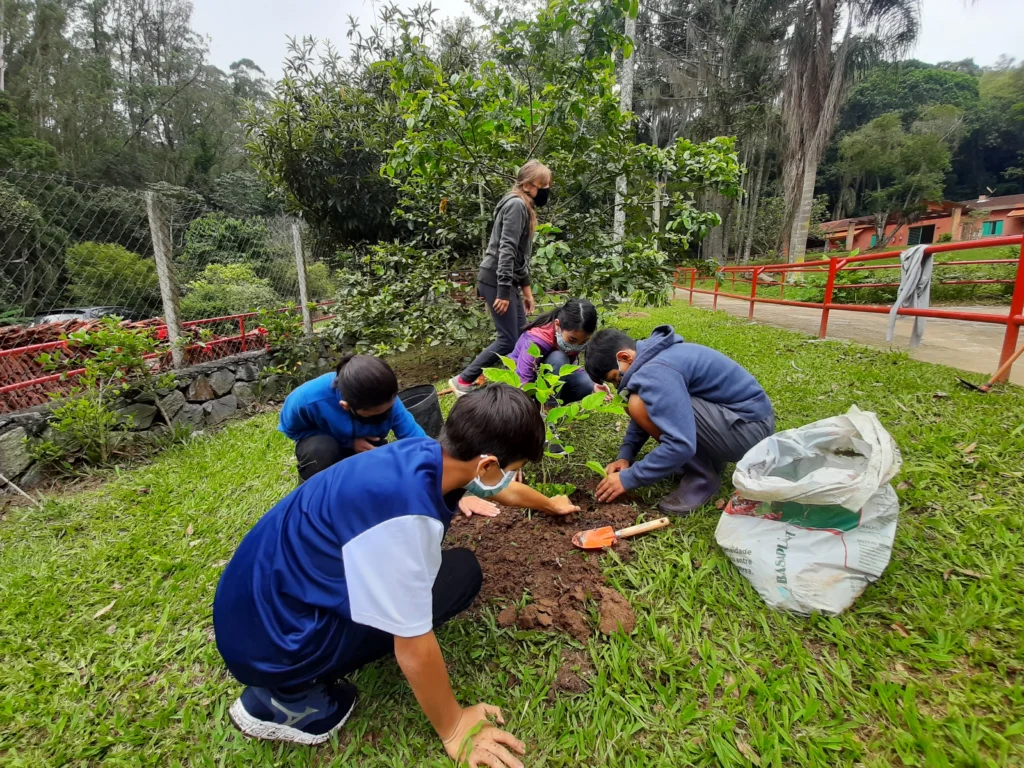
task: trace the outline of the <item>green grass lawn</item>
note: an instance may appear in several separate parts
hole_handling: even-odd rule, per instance
[[[900,528],[890,569],[844,616],[801,618],[769,610],[713,542],[718,514],[712,509],[635,543],[635,558],[626,565],[608,558],[608,578],[634,602],[639,623],[633,636],[594,640],[585,649],[597,671],[588,694],[548,696],[563,650],[574,642],[561,636],[496,629],[492,620],[460,619],[439,632],[461,702],[488,701],[504,708],[510,730],[529,743],[528,766],[747,766],[755,752],[762,766],[1024,766],[1024,391],[1014,388],[983,396],[957,388],[953,370],[909,360],[905,355],[810,339],[780,329],[756,327],[678,304],[620,322],[640,335],[669,322],[691,340],[709,344],[736,358],[760,378],[774,401],[782,429],[846,411],[852,403],[876,412],[903,449]],[[291,448],[269,413],[167,451],[150,466],[122,472],[100,488],[47,500],[44,509],[9,508],[0,524],[0,753],[4,766],[444,766],[448,762],[394,662],[377,663],[356,676],[362,702],[338,742],[314,749],[246,742],[232,729],[225,712],[240,688],[224,672],[212,640],[211,603],[222,565],[248,528],[295,484]],[[612,421],[594,419],[574,428],[574,474],[585,459],[610,460],[618,437]]]

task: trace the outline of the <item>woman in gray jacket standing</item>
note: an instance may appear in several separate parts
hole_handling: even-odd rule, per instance
[[[484,367],[493,366],[501,355],[510,355],[527,321],[527,315],[534,311],[535,305],[530,285],[530,264],[533,236],[536,225],[536,208],[545,205],[549,196],[552,179],[551,171],[537,160],[530,160],[520,168],[514,187],[497,203],[493,228],[478,275],[478,294],[485,299],[496,328],[496,339],[460,374],[449,381],[457,397],[471,392]]]

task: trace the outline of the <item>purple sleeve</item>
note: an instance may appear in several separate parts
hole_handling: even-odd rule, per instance
[[[516,360],[516,372],[519,377],[521,384],[530,383],[536,380],[538,363],[538,359],[529,353],[529,347],[533,344],[538,343],[536,339],[528,333],[523,333],[519,338],[511,356]]]

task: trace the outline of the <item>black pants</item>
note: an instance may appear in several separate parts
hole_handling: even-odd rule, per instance
[[[355,451],[351,448],[342,446],[336,439],[328,435],[314,435],[297,441],[295,451],[300,479],[304,482],[317,473],[345,459],[355,455]],[[380,440],[378,444],[382,445],[387,442],[386,438]],[[372,442],[376,442],[369,438],[364,438]]]
[[[498,362],[498,355],[509,355],[514,349],[516,343],[527,323],[527,317],[519,289],[513,287],[506,312],[502,315],[497,314],[493,305],[497,297],[497,287],[478,282],[478,294],[484,298],[495,326],[497,337],[494,342],[480,353],[474,360],[460,375],[463,381],[472,384],[481,375],[483,368],[495,366]]]
[[[582,368],[564,377],[564,384],[559,394],[559,399],[565,404],[579,401],[594,392],[594,383]],[[565,353],[556,348],[541,360],[541,364],[550,364],[554,373],[558,373],[562,366],[577,364],[572,362]]]
[[[432,589],[433,629],[438,628],[471,606],[482,586],[483,574],[477,558],[470,550],[462,548],[443,550],[441,565]],[[339,667],[328,671],[316,680],[291,684],[284,683],[272,689],[293,695],[316,684],[345,678],[364,666],[394,653],[394,636],[383,631],[363,625],[353,625],[352,629],[358,630],[359,638],[353,650]]]

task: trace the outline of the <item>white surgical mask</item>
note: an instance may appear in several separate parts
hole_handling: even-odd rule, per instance
[[[465,486],[465,490],[472,495],[481,498],[488,498],[497,495],[507,488],[514,479],[516,472],[513,470],[503,471],[501,481],[493,485],[487,485],[477,476]]]

